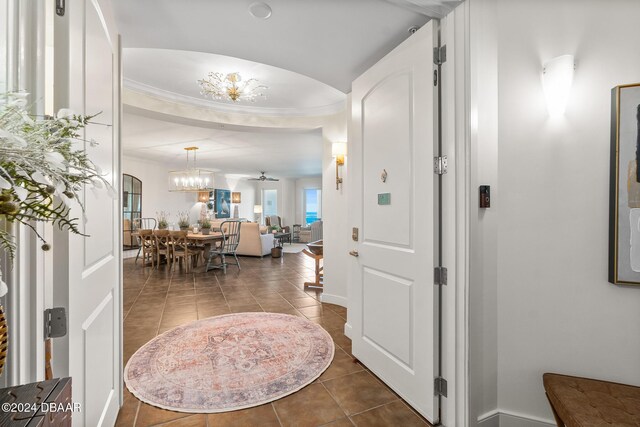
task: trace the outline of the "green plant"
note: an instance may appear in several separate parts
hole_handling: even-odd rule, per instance
[[[274,231],[279,232],[283,229],[280,226],[276,225],[272,226],[270,226],[269,229],[270,232]]]
[[[209,219],[207,218],[206,218],[202,220],[200,224],[200,227],[204,229],[211,229],[212,227],[212,225]]]
[[[190,225],[189,217],[189,213],[185,211],[181,211],[179,212],[178,213],[178,226],[181,228],[188,228]]]
[[[164,229],[168,228],[168,218],[170,214],[164,211],[159,211],[161,212],[156,212],[156,215],[159,229]]]
[[[16,222],[28,226],[45,245],[45,239],[35,229],[33,221],[50,222],[62,229],[85,236],[79,229],[75,206],[79,207],[82,218],[86,222],[84,206],[79,196],[85,188],[106,188],[112,197],[116,197],[114,190],[102,176],[100,168],[89,159],[85,148],[97,146],[97,142],[80,140],[80,131],[89,124],[94,116],[83,116],[74,114],[69,110],[60,110],[55,118],[35,119],[28,112],[25,92],[0,95],[0,219],[9,223]],[[5,229],[0,229],[0,247],[11,259],[15,256],[16,245],[12,235]],[[0,286],[5,285],[0,274]]]

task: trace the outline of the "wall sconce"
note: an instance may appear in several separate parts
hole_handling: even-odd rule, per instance
[[[209,200],[209,192],[198,192],[198,202],[207,203]]]
[[[552,59],[543,65],[542,78],[542,82],[548,111],[551,117],[559,117],[564,114],[569,97],[570,91],[572,84],[575,67],[574,55],[563,55]]]
[[[343,182],[343,180],[340,176],[339,171],[339,167],[344,165],[344,158],[346,154],[347,146],[346,142],[334,142],[332,145],[332,157],[335,158],[336,166],[336,190],[339,190],[340,186]]]
[[[232,192],[231,197],[231,202],[235,204],[240,204],[241,202],[241,192]]]

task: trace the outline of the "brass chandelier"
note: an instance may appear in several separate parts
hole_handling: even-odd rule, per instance
[[[269,88],[262,84],[256,79],[252,78],[244,81],[238,72],[229,73],[225,75],[218,72],[211,72],[203,79],[198,80],[201,90],[201,95],[210,96],[215,100],[230,100],[234,102],[245,101],[254,102],[259,98],[266,99],[266,95],[262,92]]]
[[[187,157],[186,169],[182,170],[169,172],[169,191],[186,192],[193,192],[212,191],[214,184],[214,173],[210,170],[197,168],[196,161],[196,151],[199,147],[186,147]],[[191,163],[188,156],[191,152],[193,155],[193,160]]]

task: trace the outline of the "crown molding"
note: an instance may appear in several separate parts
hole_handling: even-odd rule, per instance
[[[150,95],[170,101],[183,103],[200,107],[204,107],[218,112],[225,113],[266,116],[288,116],[311,117],[332,115],[340,112],[344,110],[346,106],[346,100],[333,104],[324,106],[300,109],[298,108],[274,108],[256,107],[244,105],[230,105],[184,95],[162,89],[126,78],[124,80],[124,87],[129,90],[136,92]]]
[[[462,4],[462,0],[386,0],[388,2],[411,11],[417,13],[433,18],[439,19],[443,18],[456,7],[460,4]]]

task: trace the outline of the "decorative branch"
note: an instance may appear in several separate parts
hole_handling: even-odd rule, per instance
[[[111,197],[115,197],[115,192],[109,183],[105,180],[99,167],[91,161],[85,150],[85,145],[96,146],[97,142],[80,139],[81,130],[87,126],[95,116],[76,115],[69,110],[61,110],[55,118],[44,119],[31,117],[27,111],[26,94],[9,93],[0,97],[0,218],[10,223],[17,222],[30,227],[42,242],[46,243],[43,237],[35,230],[32,221],[50,222],[61,229],[84,236],[78,225],[79,219],[70,217],[73,206],[79,206],[84,217],[85,210],[80,195],[84,187],[106,188]],[[15,256],[16,245],[10,233],[0,229],[0,247],[11,259]]]

